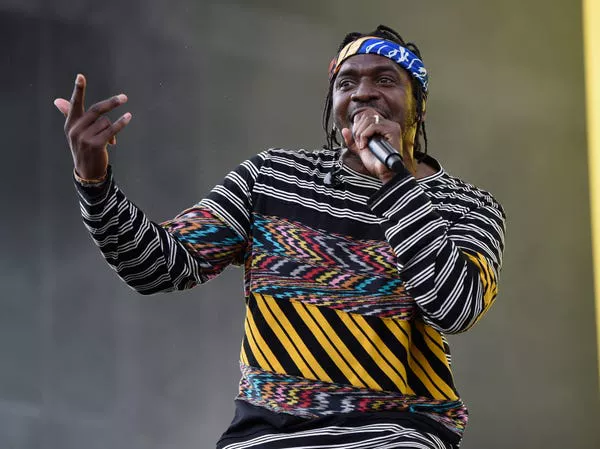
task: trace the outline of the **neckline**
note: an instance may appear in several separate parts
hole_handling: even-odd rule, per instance
[[[425,155],[423,162],[426,162],[435,169],[437,168],[436,172],[421,178],[415,178],[418,184],[427,183],[442,177],[446,174],[444,167],[436,159],[429,155]],[[376,177],[359,172],[349,166],[342,161],[340,154],[341,170],[349,175],[380,186],[382,185],[381,181]]]

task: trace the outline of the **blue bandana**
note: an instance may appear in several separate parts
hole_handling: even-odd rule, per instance
[[[359,54],[374,54],[386,57],[395,62],[410,73],[410,75],[420,82],[423,87],[424,92],[427,92],[428,86],[428,76],[427,71],[422,61],[413,52],[394,42],[380,38],[370,36],[366,36],[358,39],[346,45],[332,61],[330,67],[329,73],[330,79],[337,74],[343,62],[350,57]]]

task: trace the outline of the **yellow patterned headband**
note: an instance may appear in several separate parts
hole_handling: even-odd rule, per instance
[[[395,62],[407,71],[414,78],[421,84],[424,92],[427,92],[428,86],[428,76],[427,71],[421,59],[417,57],[414,53],[402,46],[392,41],[372,36],[367,36],[358,39],[346,45],[331,62],[329,69],[329,78],[332,79],[338,72],[343,62],[350,57],[359,54],[374,54],[386,57]]]

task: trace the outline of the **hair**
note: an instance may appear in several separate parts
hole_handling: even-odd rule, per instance
[[[427,95],[422,85],[418,80],[411,76],[412,90],[416,106],[416,119],[417,130],[415,135],[414,148],[414,155],[417,160],[421,160],[427,152],[427,135],[426,133],[423,106]],[[346,35],[339,46],[337,52],[338,53],[348,44],[364,36],[371,36],[378,37],[398,43],[412,52],[422,59],[419,49],[414,43],[406,42],[395,30],[383,25],[379,25],[374,31],[364,34],[356,32],[352,32]],[[327,143],[325,147],[332,150],[336,146],[340,146],[335,128],[330,126],[330,122],[333,105],[332,100],[334,83],[337,76],[332,76],[330,81],[322,118]]]

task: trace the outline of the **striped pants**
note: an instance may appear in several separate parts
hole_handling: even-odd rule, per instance
[[[219,446],[223,449],[371,449],[391,449],[400,448],[423,449],[450,449],[458,447],[444,442],[433,434],[419,432],[394,423],[378,423],[352,427],[336,426],[331,426],[289,433],[267,433],[250,437],[244,441]]]

